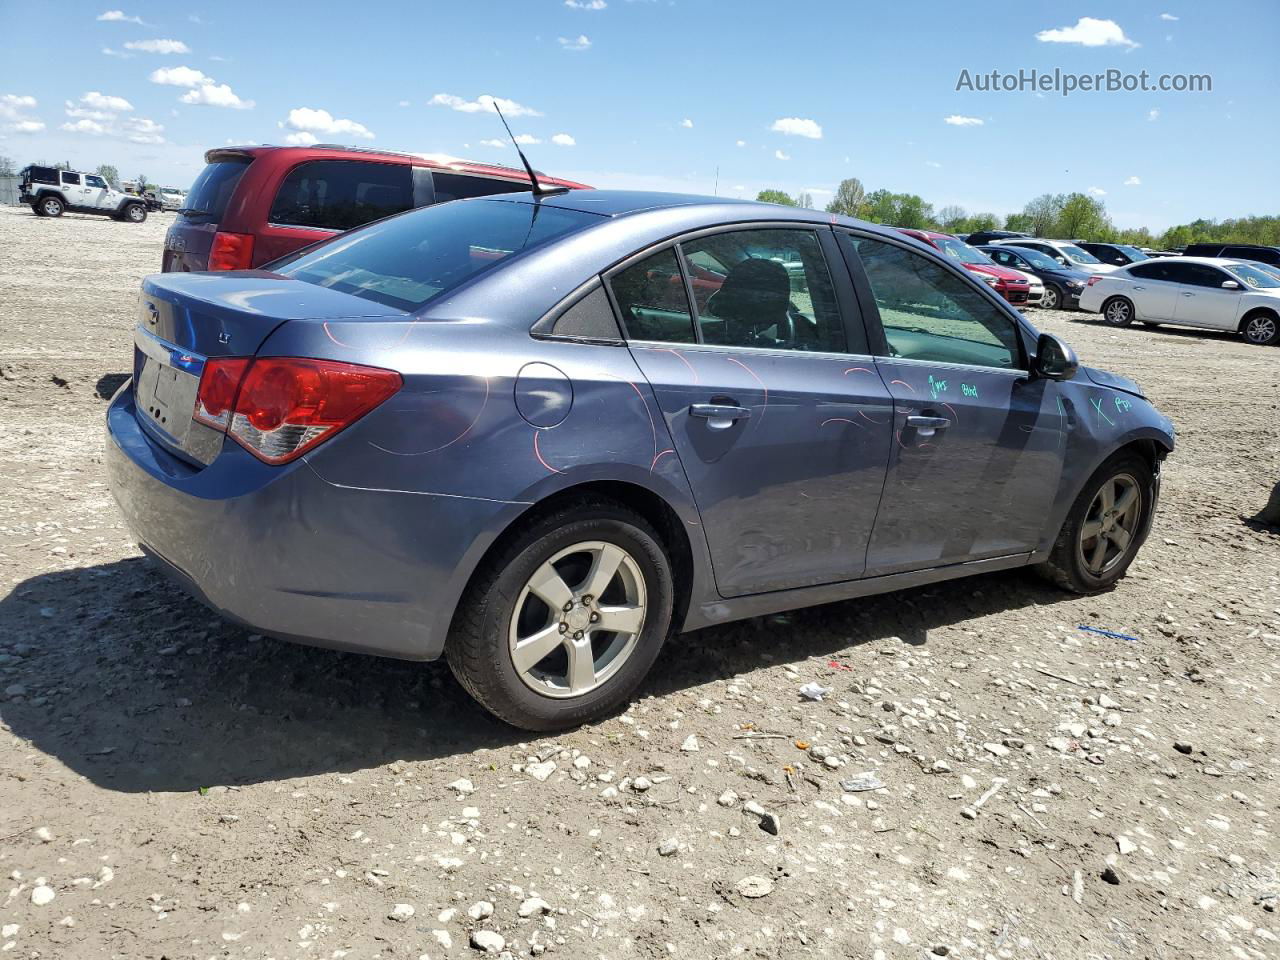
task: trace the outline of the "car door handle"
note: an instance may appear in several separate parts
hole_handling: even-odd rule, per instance
[[[1194,297],[1195,295],[1194,293],[1190,292],[1183,292],[1182,295],[1184,297]]]
[[[751,414],[750,409],[732,404],[714,403],[695,403],[690,406],[689,411],[690,416],[707,419],[709,428],[716,429],[725,429],[732,426],[735,421],[749,418]]]
[[[1135,285],[1132,289],[1135,291],[1141,291],[1146,290],[1144,286]]]
[[[907,416],[906,425],[915,429],[919,436],[926,437],[933,436],[937,430],[946,429],[952,421],[944,417],[938,417],[918,415]]]

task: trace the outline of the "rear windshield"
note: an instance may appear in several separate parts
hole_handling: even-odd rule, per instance
[[[183,210],[190,218],[221,220],[231,196],[239,180],[252,161],[249,157],[224,159],[208,164],[196,180],[188,194]]]
[[[363,227],[267,266],[281,275],[343,292],[411,312],[513,255],[530,250],[602,221],[598,215],[537,204],[477,199],[435,205]]]

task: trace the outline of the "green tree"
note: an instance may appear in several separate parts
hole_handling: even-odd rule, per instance
[[[146,175],[144,174],[138,176],[137,181],[137,188],[139,194],[143,193],[148,187],[148,181]]]
[[[795,199],[795,205],[801,208],[810,209],[816,209],[812,195],[810,193],[802,191]]]
[[[969,218],[964,208],[957,205],[947,205],[937,210],[937,219],[941,229],[947,232],[972,232],[967,230]]]
[[[1007,214],[1004,223],[1004,230],[1027,233],[1032,231],[1033,224],[1030,216],[1025,213]]]
[[[1041,237],[1049,236],[1058,222],[1067,198],[1063,195],[1043,194],[1028,202],[1024,208],[1023,213],[1027,219],[1028,229],[1034,236]]]
[[[775,189],[765,189],[758,193],[756,200],[760,202],[774,203],[786,206],[797,206],[797,201],[783,191]]]
[[[0,154],[0,176],[13,176],[16,172],[14,160],[9,156]]]
[[[935,224],[932,205],[923,200],[920,196],[912,194],[899,194],[896,199],[896,216],[892,222],[894,226],[905,228],[922,229],[931,229]]]
[[[1110,229],[1110,223],[1103,203],[1100,199],[1076,192],[1067,196],[1060,211],[1056,224],[1056,232],[1062,239],[1091,239]]]
[[[856,178],[848,178],[841,181],[838,186],[832,201],[826,206],[826,212],[834,214],[858,218],[863,216],[863,211],[866,201],[866,192],[861,181]]]
[[[863,217],[871,222],[883,224],[893,222],[897,215],[897,204],[895,195],[888,190],[880,189],[866,195]]]
[[[1001,222],[999,217],[993,213],[976,213],[971,216],[967,225],[966,232],[972,232],[992,230],[998,228]]]
[[[100,177],[114,189],[119,189],[119,173],[115,166],[107,164],[103,164],[98,167],[95,174]]]

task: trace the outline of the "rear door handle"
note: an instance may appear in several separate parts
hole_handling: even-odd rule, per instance
[[[1182,295],[1184,297],[1193,297],[1195,294],[1191,292],[1183,292]]]
[[[1136,291],[1141,291],[1145,290],[1145,287],[1136,285],[1132,289]]]
[[[708,426],[712,429],[726,429],[732,426],[735,421],[749,418],[751,414],[750,409],[730,404],[712,403],[695,403],[690,406],[689,411],[690,416],[699,417],[708,420]]]
[[[907,416],[906,424],[911,427],[915,428],[919,436],[924,437],[933,436],[937,430],[947,429],[951,422],[948,418],[917,415]]]

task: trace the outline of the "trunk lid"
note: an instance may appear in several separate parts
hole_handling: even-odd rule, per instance
[[[239,182],[254,160],[252,155],[235,151],[210,151],[207,155],[208,163],[193,185],[174,223],[166,233],[162,265],[163,272],[207,270],[213,237],[225,215]]]

